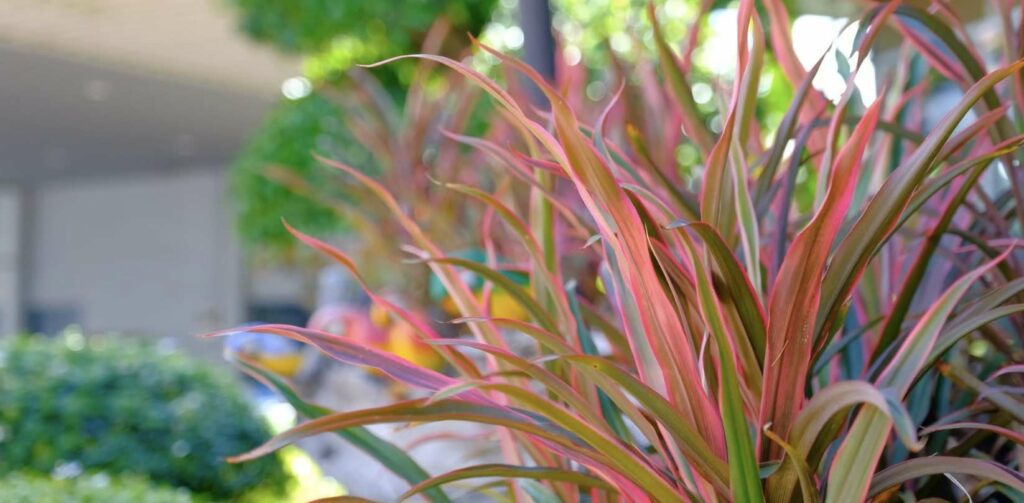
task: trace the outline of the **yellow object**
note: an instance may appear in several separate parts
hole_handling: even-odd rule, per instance
[[[369,314],[371,322],[377,327],[382,329],[387,327],[390,322],[390,313],[384,306],[374,301],[370,307]]]
[[[385,335],[378,347],[383,350],[405,359],[419,366],[434,369],[439,369],[443,367],[444,361],[440,354],[430,345],[420,340],[413,326],[400,319],[391,316],[391,314],[385,307],[378,303],[373,303],[369,309],[369,319],[372,324],[383,331]]]
[[[413,327],[406,323],[402,322],[396,324],[388,331],[385,346],[385,350],[395,355],[403,358],[419,366],[434,369],[439,369],[443,366],[444,361],[440,354],[431,346],[418,338]]]
[[[451,296],[445,296],[440,303],[442,310],[451,315],[455,315],[456,316],[460,314],[459,310]]]
[[[502,318],[508,318],[523,321],[527,321],[527,313],[520,303],[509,294],[503,290],[494,290],[491,295],[491,312],[493,317]]]
[[[495,289],[491,294],[490,312],[492,317],[513,319],[521,321],[528,321],[528,314],[518,301],[509,294],[503,290]],[[459,310],[450,296],[446,296],[441,302],[441,307],[446,312],[453,315],[460,315]],[[482,294],[478,294],[478,300],[482,301]]]
[[[293,377],[298,371],[302,363],[302,358],[300,354],[288,354],[284,355],[276,355],[272,356],[264,355],[257,355],[253,358],[262,366],[273,373],[286,377]]]

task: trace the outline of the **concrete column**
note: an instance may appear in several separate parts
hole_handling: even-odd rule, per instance
[[[0,185],[0,336],[13,334],[21,327],[20,268],[22,244],[21,219],[21,193],[17,187]]]

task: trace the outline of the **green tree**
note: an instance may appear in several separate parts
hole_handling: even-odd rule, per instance
[[[282,99],[237,157],[231,168],[232,194],[235,201],[237,226],[245,244],[278,257],[293,250],[293,241],[280,224],[281,216],[305,229],[323,234],[343,232],[347,226],[329,206],[296,189],[295,182],[329,190],[328,174],[310,155],[311,150],[326,154],[363,168],[372,167],[373,159],[348,130],[342,117],[343,111],[322,89],[329,88],[336,90],[332,97],[344,99],[349,70],[356,64],[374,62],[388,57],[420,51],[435,23],[447,23],[446,35],[437,42],[437,52],[457,55],[470,43],[467,34],[479,34],[488,21],[497,0],[409,0],[378,2],[357,2],[326,0],[229,0],[238,12],[240,28],[253,39],[270,44],[282,51],[303,55],[303,74],[315,87],[308,96],[295,99]],[[396,100],[402,100],[413,73],[413,64],[395,64],[371,71],[386,93]]]

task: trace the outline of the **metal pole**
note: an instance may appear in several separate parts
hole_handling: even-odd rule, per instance
[[[548,0],[519,0],[520,23],[524,36],[524,61],[550,82],[554,82],[555,72],[555,42],[552,27],[551,12]],[[546,105],[547,101],[539,89],[533,84],[529,83],[531,95],[538,106]]]

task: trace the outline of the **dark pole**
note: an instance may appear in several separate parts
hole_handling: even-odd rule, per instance
[[[555,72],[555,42],[552,27],[551,11],[548,0],[519,0],[520,23],[524,36],[524,61],[550,82],[554,82]],[[538,106],[546,105],[547,101],[537,87],[530,83],[531,95]]]
[[[520,23],[524,36],[524,55],[525,63],[531,66],[547,81],[553,83],[555,76],[555,42],[552,27],[551,9],[547,0],[519,0]],[[530,215],[530,222],[535,234],[541,238],[546,264],[550,269],[557,267],[558,259],[552,204],[538,191],[531,190]],[[547,109],[549,104],[542,91],[531,81],[526,81],[533,106],[539,109]],[[555,182],[551,174],[537,168],[535,172],[536,181],[544,188],[553,191]]]

